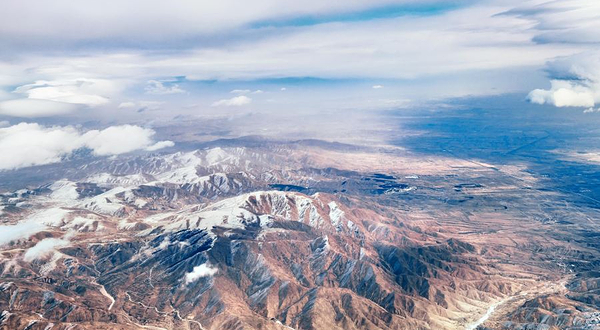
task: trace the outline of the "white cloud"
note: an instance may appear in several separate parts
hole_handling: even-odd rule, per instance
[[[17,99],[0,102],[0,114],[15,117],[27,118],[46,117],[71,114],[82,107],[79,105],[61,102],[47,100],[33,99]]]
[[[118,105],[118,106],[119,109],[123,109],[132,108],[136,106],[137,105],[133,102],[123,102]]]
[[[11,38],[0,43],[17,49],[10,61],[0,61],[0,86],[7,88],[33,81],[76,81],[81,77],[148,85],[146,92],[159,95],[185,92],[175,81],[154,80],[158,77],[186,77],[192,80],[242,80],[308,77],[340,79],[351,78],[384,79],[412,79],[436,83],[442,81],[465,96],[480,90],[478,83],[447,83],[453,77],[469,73],[479,78],[495,94],[515,90],[494,85],[488,75],[491,71],[508,72],[502,77],[512,77],[520,91],[533,89],[538,81],[529,74],[514,80],[515,74],[527,72],[558,56],[570,55],[596,46],[584,43],[597,40],[599,20],[594,20],[598,5],[593,1],[569,0],[548,2],[542,6],[509,11],[524,4],[515,0],[478,2],[430,15],[409,15],[393,18],[333,22],[306,26],[257,28],[252,24],[264,20],[287,20],[308,15],[314,17],[333,17],[340,14],[391,4],[415,4],[413,0],[381,0],[369,1],[353,0],[342,2],[309,0],[307,4],[288,1],[261,0],[234,6],[242,9],[234,11],[228,10],[233,0],[215,3],[182,0],[168,6],[153,0],[145,2],[134,0],[123,7],[112,3],[99,5],[86,1],[68,6],[64,1],[54,4],[37,3],[32,7],[27,0],[10,6],[0,13],[0,31]],[[36,86],[30,96],[90,103],[98,99],[82,97],[94,95],[110,100],[126,100],[133,97],[93,91],[80,91],[66,98],[57,92],[70,91],[68,86]],[[51,56],[29,50],[40,48],[44,50],[58,44]],[[137,5],[146,9],[134,18],[127,14]],[[431,93],[446,93],[447,87],[434,92],[423,83],[420,88]],[[295,87],[289,100],[303,91]],[[27,12],[27,24],[17,20]],[[253,89],[249,89],[237,95],[250,95]],[[570,37],[559,36],[568,29]],[[385,97],[408,97],[389,95]],[[200,103],[198,99],[189,102]]]
[[[529,101],[536,104],[550,104],[559,107],[593,107],[595,103],[594,91],[587,87],[573,83],[573,82],[557,80],[552,80],[550,90],[536,89],[530,92],[528,96]]]
[[[15,93],[26,94],[28,98],[32,99],[47,100],[66,103],[79,104],[90,106],[96,106],[108,103],[109,100],[106,94],[113,94],[118,89],[112,81],[104,79],[100,79],[78,78],[80,79],[62,80],[54,80],[48,81],[44,80],[36,81],[35,83],[23,85],[15,89]]]
[[[38,232],[46,228],[42,223],[31,221],[23,221],[13,225],[0,225],[0,246],[2,246],[16,240],[28,238]]]
[[[23,259],[29,262],[46,257],[54,252],[56,248],[67,246],[69,243],[69,241],[64,239],[51,238],[47,238],[40,241],[34,246],[28,249],[26,253],[24,254]]]
[[[600,112],[600,108],[595,109],[592,107],[589,108],[584,110],[583,113],[589,113]]]
[[[528,96],[528,100],[533,103],[540,104],[548,104],[560,107],[580,107],[593,108],[595,104],[600,103],[600,52],[594,51],[560,58],[547,64],[547,70],[551,78],[551,86],[548,90],[540,89],[536,89],[530,92]]]
[[[261,94],[265,92],[261,90],[254,90],[254,91],[247,89],[242,90],[240,89],[237,89],[230,91],[231,92],[229,93],[241,95],[250,94]]]
[[[161,95],[174,94],[185,93],[185,90],[181,89],[178,84],[172,84],[171,86],[165,85],[166,82],[155,80],[149,80],[145,89],[146,93],[149,94]]]
[[[372,88],[375,89],[381,89],[385,87],[382,85],[373,85]]]
[[[135,108],[137,107],[141,109],[154,110],[160,109],[160,107],[166,102],[158,101],[139,101],[135,102],[123,102],[119,104],[118,108],[121,109],[128,109]]]
[[[600,12],[600,2],[596,1],[582,0],[563,0],[559,1],[533,2],[518,7],[507,12],[507,13],[531,20],[535,22],[534,29],[538,30],[534,38],[537,42],[544,43],[596,43],[600,42],[600,21],[597,16]]]
[[[166,5],[162,0],[131,0],[126,3],[111,1],[107,2],[85,1],[59,1],[51,4],[45,1],[23,0],[4,7],[0,14],[0,29],[3,35],[15,36],[2,41],[6,44],[51,46],[55,44],[63,46],[79,42],[95,43],[107,40],[116,45],[147,45],[153,42],[173,42],[174,40],[204,36],[241,27],[256,21],[308,15],[315,16],[356,11],[396,4],[412,4],[415,0],[357,0],[335,1],[308,0],[301,3],[291,0],[263,0],[244,2],[233,0],[211,1],[177,0]]]
[[[151,129],[144,128],[137,126],[127,125],[109,127],[103,130],[95,130],[89,131],[82,135],[81,138],[83,145],[93,150],[94,154],[101,156],[121,154],[137,150],[156,147],[157,143],[153,145],[152,136],[156,133]],[[162,144],[158,144],[158,148],[152,150],[156,150],[161,147],[165,147],[173,143],[169,141],[162,141]]]
[[[72,113],[86,106],[91,107],[95,107],[109,103],[110,96],[118,93],[121,89],[120,83],[104,79],[77,78],[77,79],[38,80],[33,83],[22,85],[13,90],[13,95],[25,95],[26,98],[13,99],[0,102],[0,114],[16,117],[28,118],[58,116]]]
[[[95,155],[103,156],[108,155],[115,155],[148,148],[154,150],[172,145],[171,141],[163,141],[156,143],[151,138],[155,134],[153,130],[131,125],[112,126],[102,130],[93,130],[83,133],[70,126],[60,127],[45,127],[35,123],[21,123],[5,128],[0,128],[0,154],[4,155],[0,159],[0,170],[13,169],[30,166],[41,165],[60,162],[62,158],[80,148],[90,148]]]
[[[230,91],[230,93],[235,94],[244,95],[242,94],[247,94],[251,93],[251,90],[247,89],[242,90],[240,89],[237,89]]]
[[[174,142],[166,140],[164,141],[160,141],[150,146],[145,148],[145,150],[150,151],[155,151],[163,148],[175,146]]]
[[[218,268],[212,268],[205,263],[205,264],[200,265],[193,268],[192,272],[187,273],[185,276],[185,283],[188,284],[193,282],[200,278],[214,275],[218,272]]]
[[[73,127],[54,127],[46,128],[37,124],[32,124],[22,123],[5,128],[0,128],[0,154],[4,155],[0,159],[0,169],[10,169],[59,162],[63,156],[68,154],[82,146],[79,133]]]
[[[224,99],[217,101],[213,103],[212,104],[213,107],[224,106],[241,106],[249,104],[252,102],[252,99],[246,96],[242,95],[240,96],[235,97],[228,99]]]

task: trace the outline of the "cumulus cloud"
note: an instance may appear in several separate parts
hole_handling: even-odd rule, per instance
[[[241,106],[249,104],[252,102],[252,99],[246,96],[242,95],[240,96],[235,97],[228,99],[224,99],[217,101],[213,103],[212,104],[213,107],[226,106]]]
[[[551,83],[551,88],[547,90],[541,89],[535,89],[528,94],[528,100],[533,103],[538,104],[550,104],[559,107],[591,107],[595,105],[594,91],[589,88],[570,81],[552,80]]]
[[[596,104],[600,102],[600,52],[587,52],[567,57],[563,57],[551,62],[546,66],[551,79],[551,87],[548,89],[536,89],[530,92],[528,96],[528,100],[533,103],[540,104],[548,104],[560,107],[580,107],[593,108]]]
[[[185,90],[181,89],[178,84],[169,84],[169,82],[165,82],[156,80],[149,80],[145,89],[146,93],[149,94],[161,95],[174,94],[185,93]]]
[[[192,272],[187,273],[185,276],[185,284],[189,284],[201,278],[215,275],[218,271],[218,269],[216,268],[212,268],[208,265],[206,263],[201,265],[200,265],[193,268]]]
[[[35,123],[22,123],[0,129],[0,154],[4,155],[0,159],[0,170],[13,169],[30,166],[41,165],[59,162],[74,151],[81,148],[90,148],[94,154],[99,156],[116,155],[143,149],[157,150],[161,148],[174,145],[171,141],[163,141],[156,143],[151,138],[155,134],[154,130],[131,125],[112,126],[102,130],[93,130],[83,133],[71,126],[59,127],[45,127]]]
[[[34,246],[30,248],[26,252],[23,257],[24,260],[30,262],[38,259],[42,259],[53,253],[57,248],[67,246],[69,243],[69,241],[64,239],[51,238],[47,238],[40,241]]]
[[[52,127],[48,128],[35,124],[22,123],[12,126],[0,129],[0,154],[4,155],[0,159],[0,169],[10,169],[59,162],[63,156],[68,154],[82,146],[79,133],[72,127]]]
[[[96,130],[88,131],[80,137],[83,145],[92,149],[94,154],[102,156],[121,154],[148,147],[152,144],[152,137],[155,133],[153,130],[131,125],[124,125],[109,127],[103,130]]]

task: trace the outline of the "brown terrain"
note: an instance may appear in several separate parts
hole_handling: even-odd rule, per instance
[[[64,180],[2,195],[0,270],[0,329],[436,329],[597,329],[600,321],[600,246],[596,209],[564,202],[558,192],[543,189],[539,179],[524,166],[497,165],[450,157],[418,156],[402,149],[321,145],[313,143],[270,146],[213,148],[167,155],[139,156],[123,160],[104,160],[71,169]]]

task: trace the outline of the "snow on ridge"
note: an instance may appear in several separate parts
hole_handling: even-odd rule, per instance
[[[109,184],[114,185],[135,186],[150,182],[149,181],[148,178],[142,174],[119,175],[115,175],[108,173],[102,173],[95,175],[91,176],[86,179],[86,182],[95,183],[101,185]]]
[[[73,182],[68,180],[59,180],[50,185],[49,189],[52,190],[50,197],[55,200],[66,201],[70,201],[75,200],[80,197],[77,191],[77,185]]]
[[[332,201],[328,203],[329,209],[329,216],[333,225],[337,228],[341,228],[341,224],[342,222],[345,218],[345,212],[340,209],[336,202]]]
[[[116,216],[121,214],[124,209],[124,205],[119,202],[120,200],[116,196],[117,194],[122,193],[128,191],[128,189],[123,187],[117,187],[103,193],[87,199],[83,200],[79,205],[81,207],[91,211],[103,214]]]

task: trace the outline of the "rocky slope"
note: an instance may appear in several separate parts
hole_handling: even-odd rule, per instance
[[[494,316],[483,326],[533,328],[546,325],[559,328],[588,324],[597,310],[597,282],[590,266],[597,256],[593,247],[570,248],[573,263],[584,259],[578,269],[568,267],[558,271],[552,261],[550,245],[561,246],[562,238],[548,241],[545,231],[533,230],[540,223],[522,215],[518,226],[503,218],[512,211],[495,212],[520,189],[514,175],[490,170],[496,177],[479,184],[453,183],[452,166],[440,168],[439,175],[447,175],[448,189],[439,185],[429,169],[422,173],[397,166],[388,174],[361,171],[362,166],[338,168],[325,166],[336,154],[322,148],[300,155],[292,147],[275,149],[219,148],[94,163],[77,168],[77,174],[33,189],[24,189],[2,195],[0,238],[0,329],[448,329],[464,329],[478,320],[492,305],[522,296],[529,298],[507,311],[509,323],[494,323]],[[557,282],[576,271],[577,275],[557,297],[522,295],[528,288],[543,281]],[[343,157],[365,162],[362,152],[346,151]],[[502,192],[494,200],[480,198],[482,190]],[[470,203],[479,205],[466,214],[457,211]],[[466,180],[477,180],[480,170]]]

